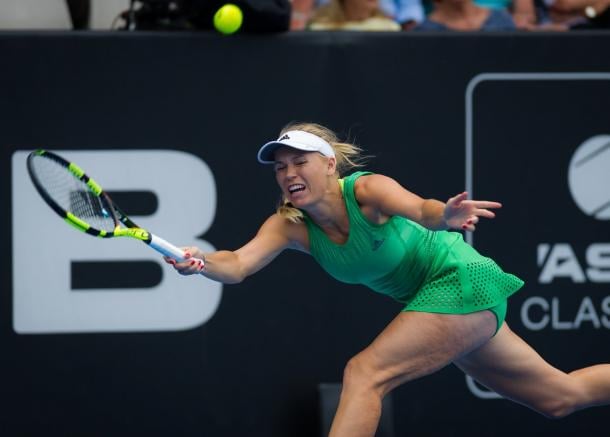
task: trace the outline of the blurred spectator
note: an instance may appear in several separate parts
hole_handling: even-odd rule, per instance
[[[292,9],[290,26],[290,30],[305,30],[313,12],[315,8],[315,0],[292,0]]]
[[[522,29],[534,29],[537,23],[535,0],[473,0],[476,5],[495,10],[507,10],[511,11],[513,20],[516,27]]]
[[[388,16],[392,18],[400,24],[403,30],[410,30],[425,19],[425,13],[421,0],[380,0],[380,6],[383,12]]]
[[[563,27],[567,29],[606,29],[610,28],[610,0],[537,0],[538,10],[541,23],[547,27]]]
[[[369,31],[400,31],[401,27],[398,23],[384,14],[381,9],[377,0],[330,0],[328,4],[322,6],[315,11],[311,20],[308,26],[309,30],[346,30]]]
[[[476,5],[472,0],[434,0],[434,9],[423,22],[416,27],[415,30],[430,31],[444,31],[448,30],[461,31],[492,31],[515,30],[516,26],[510,14],[505,9],[492,9]]]
[[[379,0],[379,7],[385,16],[393,19],[400,24],[403,30],[409,30],[424,19],[425,14],[423,5],[421,0]],[[328,4],[330,0],[292,0],[292,7],[293,9],[291,30],[304,30],[312,15],[314,10]]]

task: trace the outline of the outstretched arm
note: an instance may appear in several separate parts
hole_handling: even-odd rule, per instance
[[[382,214],[389,216],[399,215],[410,219],[432,230],[439,230],[451,228],[463,230],[474,231],[480,217],[492,218],[496,215],[488,209],[500,208],[501,204],[497,202],[468,200],[466,191],[449,199],[446,203],[433,199],[425,199],[407,190],[393,179],[382,175],[370,175],[359,178],[356,184],[356,197],[361,204],[370,206],[376,209]]]
[[[238,250],[232,251],[223,250],[210,253],[204,253],[196,247],[185,248],[187,260],[178,264],[173,259],[165,258],[166,262],[172,264],[179,273],[185,275],[200,273],[213,280],[229,284],[241,282],[248,276],[258,271],[268,264],[285,249],[290,247],[300,248],[293,240],[296,224],[291,223],[275,214],[265,221],[254,238]],[[204,266],[188,259],[192,257],[204,260]]]

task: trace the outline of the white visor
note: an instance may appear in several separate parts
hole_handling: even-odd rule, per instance
[[[278,140],[269,142],[262,146],[258,152],[258,162],[265,164],[271,164],[275,162],[274,157],[274,153],[279,147],[286,146],[308,152],[318,152],[327,157],[334,157],[335,155],[333,148],[329,143],[316,135],[303,131],[296,130],[287,132],[281,136]]]

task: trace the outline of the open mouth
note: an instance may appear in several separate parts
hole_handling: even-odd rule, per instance
[[[292,184],[294,185],[290,185],[288,188],[289,193],[292,194],[305,190],[305,185],[301,184]]]

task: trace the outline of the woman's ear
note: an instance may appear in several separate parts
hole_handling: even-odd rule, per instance
[[[336,157],[330,156],[332,157],[328,157],[328,162],[327,173],[330,177],[330,175],[334,175],[336,172]]]

